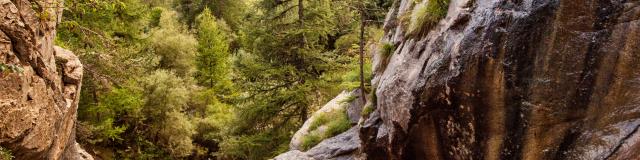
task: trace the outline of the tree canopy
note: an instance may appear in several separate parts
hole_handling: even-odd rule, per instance
[[[268,159],[288,149],[288,143],[292,135],[312,113],[342,90],[350,90],[359,84],[358,52],[360,16],[361,10],[357,6],[367,4],[367,25],[364,39],[369,49],[376,47],[385,5],[390,5],[391,0],[367,0],[362,3],[343,0],[112,0],[66,0],[63,20],[58,30],[56,44],[70,49],[77,53],[86,67],[79,109],[78,141],[94,155],[102,159]],[[364,71],[365,75],[369,80],[371,72]]]

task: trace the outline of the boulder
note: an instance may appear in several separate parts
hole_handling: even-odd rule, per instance
[[[346,111],[352,124],[356,124],[361,117],[360,113],[363,107],[362,108],[363,103],[361,101],[358,97],[360,96],[359,90],[355,90],[350,92],[344,91],[338,95],[334,98],[317,111],[312,114],[309,118],[303,125],[294,135],[290,143],[290,150],[302,150],[302,139],[303,137],[316,132],[322,133],[326,130],[326,126],[320,126],[314,130],[310,130],[310,126],[316,120],[318,116],[322,114],[326,114],[338,110],[342,110]]]
[[[276,160],[355,160],[357,151],[360,146],[360,140],[358,134],[358,129],[360,128],[356,126],[343,133],[333,137],[327,139],[305,152],[298,150],[292,150],[282,154],[274,158]]]

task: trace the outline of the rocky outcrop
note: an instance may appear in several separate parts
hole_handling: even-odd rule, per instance
[[[359,90],[355,90],[350,92],[344,91],[330,101],[317,111],[312,114],[311,116],[303,125],[293,136],[290,143],[290,150],[303,150],[302,145],[303,141],[303,137],[307,136],[310,134],[321,134],[325,132],[327,126],[322,125],[313,130],[309,127],[316,121],[318,116],[329,113],[337,111],[343,111],[347,112],[348,117],[352,124],[356,124],[359,120],[361,116],[360,115],[363,106],[362,102],[359,98],[360,92]]]
[[[413,23],[426,25],[408,30],[407,21],[426,20],[410,16],[421,16],[415,13],[432,13],[415,7],[434,0],[396,0],[388,15],[384,26],[385,35],[381,42],[394,47],[393,53],[388,55],[383,52],[374,55],[374,78],[372,83],[376,91],[373,98],[376,110],[357,126],[361,145],[357,152],[344,154],[351,158],[374,159],[533,159],[640,159],[640,58],[640,0],[585,0],[580,2],[565,0],[441,0],[437,2],[449,2],[446,17],[434,23]],[[303,152],[295,150],[282,155],[276,159],[331,159],[337,157],[314,157],[314,155],[327,155],[337,150],[326,149]],[[318,148],[335,141],[332,137],[312,149]]]
[[[359,127],[356,126],[341,134],[331,138],[327,139],[305,152],[298,150],[292,150],[288,152],[282,154],[274,158],[276,160],[336,160],[355,160],[361,143],[359,138],[358,131]]]
[[[55,29],[62,15],[62,0],[0,0],[0,64],[11,67],[16,69],[0,73],[0,145],[10,149],[17,159],[91,159],[91,156],[77,154],[84,153],[75,141],[75,133],[76,111],[78,105],[83,71],[82,65],[77,57],[69,51],[54,46]]]
[[[276,160],[321,160],[327,159],[340,160],[353,160],[357,156],[357,152],[361,144],[359,133],[358,134],[359,128],[357,124],[361,118],[361,113],[364,105],[363,101],[359,98],[361,90],[357,89],[350,92],[344,91],[326,104],[312,115],[294,135],[290,143],[290,151],[282,154],[274,158]],[[319,126],[315,129],[311,129],[311,125],[323,114],[329,114],[337,111],[345,112],[346,116],[349,122],[354,126],[345,132],[323,140],[318,144],[309,149],[304,151],[303,145],[304,137],[312,135],[324,135],[327,129],[326,124]]]
[[[396,0],[388,16],[384,27],[386,32],[383,42],[395,46],[395,52],[388,58],[378,54],[374,57],[376,71],[373,83],[376,88],[377,109],[361,126],[362,154],[370,159],[639,159],[640,145],[640,0],[586,0],[582,1],[558,0],[450,0],[447,16],[436,24],[428,26],[426,33],[417,35],[406,34],[405,21],[415,5],[415,0]]]

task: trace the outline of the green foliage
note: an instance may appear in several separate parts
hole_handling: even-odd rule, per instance
[[[90,108],[85,112],[86,116],[90,115],[95,118],[89,127],[94,137],[87,141],[93,144],[99,143],[118,142],[123,140],[121,136],[127,128],[127,124],[133,124],[143,118],[141,111],[144,101],[140,92],[127,88],[116,88],[105,94],[104,96],[100,97],[100,103],[96,106]],[[115,124],[115,119],[121,117],[127,120],[121,123]]]
[[[316,134],[310,134],[301,138],[301,147],[305,150],[307,150],[313,147],[321,142],[322,142],[323,138],[320,135]]]
[[[429,0],[427,1],[419,2],[411,12],[411,17],[407,32],[408,35],[419,34],[428,30],[439,21],[444,18],[445,18],[447,13],[450,0]]]
[[[285,141],[291,138],[289,134],[285,134],[281,132],[263,132],[249,135],[247,135],[226,137],[225,141],[220,144],[220,151],[214,155],[220,159],[247,159],[251,160],[258,159],[268,159],[277,156],[277,154],[285,152],[288,150],[288,143],[273,143],[273,141]]]
[[[337,135],[344,132],[352,127],[347,113],[345,109],[341,107],[341,109],[334,110],[330,112],[318,114],[312,121],[309,127],[310,134],[306,135],[307,136],[302,137],[302,147],[306,150],[316,145],[323,140]],[[323,132],[317,131],[320,126],[326,126],[326,128]]]
[[[310,125],[308,130],[312,131],[317,129],[319,127],[326,124],[332,120],[331,118],[336,118],[331,116],[335,116],[335,114],[319,114],[319,115],[313,119]]]
[[[13,73],[23,73],[24,71],[25,70],[21,67],[17,65],[13,65],[9,64],[0,63],[0,73],[8,73],[6,72]]]
[[[355,99],[360,98],[358,96],[354,95],[350,95],[348,96],[344,99],[339,102],[341,104],[343,104],[348,105],[346,104],[353,102]]]
[[[371,105],[366,105],[361,112],[361,115],[366,117],[367,116],[372,113],[375,109],[373,106],[374,105],[369,104]]]
[[[175,111],[181,111],[185,109],[188,101],[189,101],[189,91],[187,87],[188,82],[168,71],[159,70],[146,77],[141,80],[140,85],[143,89],[146,103],[143,112],[150,118],[161,120],[167,113]]]
[[[7,149],[2,147],[1,145],[0,147],[0,160],[12,160],[14,158],[11,151]]]
[[[73,50],[83,61],[85,72],[79,110],[78,141],[93,148],[102,148],[107,158],[120,159],[266,159],[288,150],[288,142],[293,134],[315,109],[328,101],[344,88],[359,85],[359,78],[356,57],[358,40],[357,29],[359,16],[355,1],[305,0],[302,17],[298,12],[298,1],[283,1],[261,0],[252,1],[220,0],[65,0],[64,18],[58,29],[57,45]],[[341,113],[318,125],[327,126],[327,132],[308,139],[309,146],[343,131],[351,127],[347,117]],[[367,19],[377,26],[386,12],[378,8],[390,5],[391,0],[365,0]],[[370,27],[365,37],[369,44],[379,39],[380,33]],[[368,60],[365,68],[368,82],[371,78],[371,66]]]
[[[381,52],[380,52],[384,60],[385,59],[386,59],[390,57],[395,51],[395,46],[393,44],[389,43],[384,43],[382,47],[382,48]]]
[[[186,23],[190,25],[196,21],[198,14],[202,13],[206,11],[210,11],[214,16],[224,20],[229,24],[232,29],[238,29],[242,23],[243,16],[248,8],[247,2],[242,0],[176,0],[177,7],[176,7],[179,12],[182,13],[183,19]]]
[[[278,4],[272,4],[267,0],[259,2],[259,7],[252,18],[241,31],[242,35],[241,39],[245,47],[238,55],[239,59],[235,64],[239,79],[240,88],[245,92],[237,105],[237,119],[233,122],[235,126],[230,134],[237,141],[231,141],[221,146],[221,152],[231,151],[227,147],[237,149],[243,147],[243,152],[223,153],[235,157],[252,157],[249,159],[262,159],[269,158],[278,154],[280,146],[285,146],[293,132],[305,121],[312,110],[311,106],[318,106],[327,101],[334,96],[339,82],[332,81],[328,74],[337,71],[341,65],[336,63],[336,54],[329,49],[332,45],[325,44],[329,36],[335,34],[335,14],[332,10],[332,2],[327,0],[304,1],[304,14],[301,18],[296,9],[289,9],[298,7],[298,1],[284,1]],[[243,146],[244,142],[253,145]],[[300,25],[300,21],[304,21],[304,26]],[[249,155],[232,155],[234,154],[251,154]]]
[[[157,141],[157,145],[163,147],[163,150],[175,157],[185,157],[191,154],[194,149],[191,136],[195,134],[195,128],[183,112],[186,108],[190,99],[190,89],[186,87],[189,86],[190,82],[179,77],[168,71],[159,70],[154,72],[150,76],[143,78],[140,84],[143,89],[146,102],[142,112],[145,114],[147,124],[153,124],[149,134],[157,136],[157,140],[155,137],[148,137],[152,140]]]
[[[384,70],[388,64],[392,55],[395,51],[396,49],[394,45],[390,43],[383,43],[382,47],[381,47],[379,52],[380,54],[380,67],[377,69],[379,72]]]
[[[157,142],[173,157],[186,157],[192,154],[192,153],[195,148],[191,137],[195,134],[195,130],[194,126],[190,123],[189,119],[182,113],[178,111],[171,111],[165,114],[165,118],[160,125],[158,133],[159,138]]]
[[[198,54],[196,59],[197,69],[196,77],[200,84],[208,86],[211,88],[216,88],[220,91],[229,90],[231,85],[230,76],[230,58],[229,43],[225,34],[219,26],[218,23],[219,23],[207,8],[198,18],[197,22],[198,36]]]
[[[161,58],[159,64],[160,68],[174,71],[177,74],[181,76],[189,75],[193,72],[194,58],[197,52],[198,41],[195,37],[187,32],[185,27],[176,19],[177,13],[174,11],[163,11],[160,18],[159,24],[159,28],[152,30],[149,39],[149,45],[152,51]]]
[[[359,39],[359,35],[355,34],[350,34],[342,36],[336,40],[335,46],[338,51],[345,52],[349,52],[349,50],[357,50],[359,46],[358,47]]]
[[[349,69],[349,72],[345,73],[342,77],[342,82],[339,87],[345,90],[351,90],[356,89],[360,87],[360,73],[358,64],[354,63],[351,65],[351,69]],[[364,68],[365,86],[366,87],[370,86],[370,84],[372,77],[372,65],[370,60],[365,60]]]
[[[97,142],[101,142],[106,140],[107,139],[113,141],[121,141],[123,140],[120,135],[126,131],[127,127],[125,126],[113,126],[115,121],[111,118],[106,118],[106,119],[100,122],[100,124],[96,125],[94,129],[93,128],[94,132],[98,132],[99,133],[98,138],[96,138],[94,143]]]
[[[160,26],[160,21],[162,17],[162,13],[166,10],[165,9],[158,7],[156,7],[152,9],[150,14],[149,25],[151,27],[156,27]]]

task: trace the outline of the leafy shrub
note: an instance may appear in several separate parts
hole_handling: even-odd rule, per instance
[[[0,73],[8,72],[13,73],[21,73],[25,70],[21,67],[16,65],[12,65],[8,64],[0,63]]]
[[[351,122],[349,119],[348,115],[345,110],[340,110],[339,115],[338,117],[337,117],[327,124],[327,129],[324,134],[323,139],[324,139],[335,136],[346,131],[351,128]]]
[[[0,160],[10,160],[14,158],[10,150],[4,148],[0,146]]]
[[[363,116],[367,116],[372,113],[375,109],[373,106],[373,105],[370,104],[370,105],[365,106],[361,112],[362,117]]]
[[[381,52],[380,52],[383,58],[383,59],[387,59],[389,57],[394,53],[396,48],[395,47],[393,44],[389,43],[384,43],[382,47],[382,48]]]
[[[381,61],[380,66],[382,67],[378,67],[377,70],[378,71],[382,71],[385,69],[389,62],[391,55],[395,52],[396,48],[393,44],[389,43],[384,43],[380,49],[380,51],[379,53],[381,58],[380,61]]]
[[[355,64],[354,64],[352,69],[348,72],[342,76],[342,83],[340,84],[340,88],[347,90],[352,90],[360,87],[360,72],[359,65]],[[369,83],[371,82],[372,76],[372,65],[370,61],[366,59],[364,66],[365,87],[370,85]]]
[[[315,130],[319,127],[323,125],[328,123],[332,119],[329,119],[334,117],[329,117],[334,115],[329,115],[332,113],[324,113],[319,115],[312,121],[312,122],[309,127],[309,131],[311,131]]]
[[[150,27],[156,27],[160,25],[160,21],[162,14],[164,10],[164,9],[157,7],[155,8],[153,8],[150,13]]]
[[[163,69],[174,71],[177,75],[182,76],[189,75],[193,70],[194,62],[193,60],[196,55],[198,42],[194,36],[187,31],[186,26],[182,25],[176,18],[178,14],[174,11],[162,11],[159,21],[159,28],[153,30],[149,38],[150,48],[157,56],[161,57],[159,67]]]
[[[418,3],[415,7],[411,12],[410,22],[408,28],[407,33],[408,35],[419,34],[427,30],[432,26],[445,17],[447,13],[450,0],[429,0],[422,2],[416,2]]]
[[[320,143],[323,139],[323,138],[316,134],[310,134],[305,136],[303,136],[301,141],[302,141],[301,147],[305,150],[307,150]]]
[[[347,104],[352,102],[359,97],[354,95],[350,95],[348,96],[344,99],[339,102],[341,104]]]
[[[340,51],[345,52],[350,50],[351,49],[356,50],[358,49],[359,39],[359,35],[355,34],[349,34],[342,36],[336,40],[335,44],[335,48]]]

